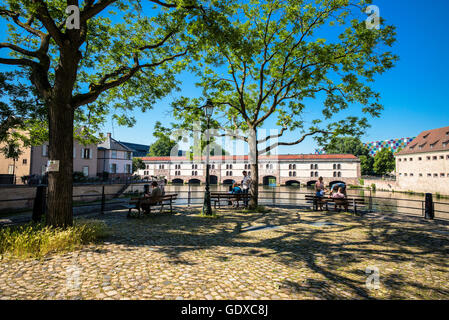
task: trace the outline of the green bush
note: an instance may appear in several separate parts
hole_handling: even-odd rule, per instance
[[[51,253],[71,251],[81,247],[83,245],[97,242],[108,235],[106,226],[103,222],[97,221],[92,221],[80,220],[75,222],[74,226],[64,229],[53,228],[40,224],[29,224],[21,226],[11,227],[7,227],[0,229],[0,255],[2,256],[22,259],[33,258],[41,258]]]
[[[371,189],[372,191],[376,191],[376,184],[372,183],[374,184],[371,184]]]

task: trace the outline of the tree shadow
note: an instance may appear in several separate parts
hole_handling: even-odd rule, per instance
[[[425,264],[429,254],[434,255],[431,263],[442,270],[448,269],[447,256],[449,249],[449,240],[442,235],[419,231],[418,226],[423,226],[417,222],[399,228],[386,221],[369,220],[354,216],[337,214],[309,214],[303,219],[287,210],[280,209],[275,212],[260,214],[241,214],[233,212],[220,219],[201,218],[191,213],[166,216],[162,215],[140,220],[127,220],[121,214],[114,217],[102,216],[106,223],[118,226],[115,235],[107,241],[114,241],[129,247],[150,247],[166,256],[172,264],[195,265],[187,258],[189,254],[199,250],[220,247],[239,248],[237,252],[231,253],[232,257],[275,258],[277,262],[293,268],[302,263],[324,280],[320,280],[307,278],[303,284],[285,279],[281,283],[281,289],[294,293],[307,292],[315,298],[324,299],[338,299],[347,297],[328,289],[337,287],[356,298],[371,299],[375,295],[365,287],[365,270],[353,272],[348,267],[359,264],[368,257],[377,261],[390,263],[421,262]],[[392,291],[390,298],[402,298],[401,290],[409,286],[422,290],[439,290],[439,295],[449,295],[446,289],[435,289],[399,275],[393,276],[386,276],[383,283]],[[265,224],[283,226],[289,226],[290,230],[284,228],[270,230],[272,237],[251,242],[247,242],[247,237],[251,237],[251,232],[242,233],[242,228],[258,224]],[[359,241],[341,241],[337,242],[327,241],[327,237],[344,235],[350,232],[360,232],[361,229],[367,230],[367,238]],[[332,220],[338,218],[339,223],[349,222],[349,224],[315,228],[302,222],[318,220]],[[223,263],[231,258],[225,255],[219,255],[213,258]],[[366,246],[370,244],[382,244],[385,249],[380,250]],[[132,239],[120,229],[133,229]],[[338,272],[339,267],[349,269],[344,273]],[[350,274],[357,274],[359,280],[354,280]]]

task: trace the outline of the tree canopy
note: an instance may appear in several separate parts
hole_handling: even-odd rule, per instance
[[[233,14],[232,22],[238,36],[229,40],[215,39],[203,43],[202,51],[192,69],[200,79],[197,85],[203,89],[205,98],[211,98],[215,105],[215,129],[239,129],[242,133],[233,136],[248,142],[253,178],[258,180],[257,165],[258,156],[267,153],[280,146],[289,146],[303,142],[307,137],[314,136],[319,143],[340,135],[361,135],[368,126],[368,117],[378,117],[382,109],[379,94],[373,90],[371,85],[376,76],[392,68],[398,57],[389,51],[395,40],[395,27],[383,23],[379,30],[366,28],[366,16],[362,13],[369,1],[330,0],[312,1],[275,0],[271,1],[240,1],[232,6]],[[200,120],[205,112],[196,106],[204,105],[204,100],[181,98],[173,105],[174,113],[186,128],[192,125],[193,120]],[[280,133],[262,138],[256,132],[270,119],[275,119]],[[287,130],[294,131],[298,137],[292,141],[279,141]],[[351,107],[365,116],[340,116],[342,111]],[[323,99],[321,110],[308,108],[308,102],[315,99]],[[252,206],[257,204],[257,184],[254,185]],[[314,115],[305,119],[307,114]]]
[[[146,111],[158,100],[177,87],[176,74],[188,63],[187,53],[195,48],[195,41],[201,41],[201,35],[220,37],[220,23],[227,21],[221,17],[227,10],[227,0],[217,0],[205,2],[193,0],[174,0],[167,2],[156,0],[127,1],[123,0],[0,0],[0,16],[8,22],[7,41],[0,44],[1,53],[0,64],[13,66],[21,77],[26,77],[34,95],[43,105],[44,121],[35,126],[27,126],[27,130],[41,133],[49,142],[49,158],[60,162],[59,172],[49,172],[47,223],[53,226],[65,227],[73,223],[72,205],[73,167],[73,135],[88,140],[92,138],[112,109],[114,119],[121,125],[132,125],[135,120],[130,112],[135,108]],[[67,25],[67,10],[69,6],[77,8],[79,21],[74,28]],[[205,18],[213,22],[206,26],[202,22]],[[196,30],[196,40],[190,34],[191,29]]]
[[[394,155],[391,150],[387,148],[383,148],[382,150],[378,152],[374,158],[374,162],[373,167],[375,173],[379,175],[383,175],[392,173],[395,169],[396,165],[395,163],[395,159]]]

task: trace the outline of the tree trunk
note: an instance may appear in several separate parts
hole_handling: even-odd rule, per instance
[[[250,133],[248,137],[249,155],[249,161],[251,168],[251,175],[252,181],[250,189],[251,199],[249,203],[249,209],[257,209],[258,205],[258,188],[259,184],[258,161],[257,135],[257,129],[250,129]]]
[[[81,53],[77,47],[72,45],[70,41],[66,40],[61,51],[60,61],[55,73],[55,83],[53,88],[52,97],[47,101],[49,130],[49,160],[59,160],[59,172],[49,172],[48,179],[48,211],[46,217],[46,223],[51,226],[64,228],[73,225],[72,197],[73,189],[73,153],[74,109],[71,104],[72,94],[76,80],[78,64],[82,57]]]
[[[59,160],[59,172],[48,172],[48,209],[46,217],[46,223],[51,226],[65,228],[73,224],[72,198],[73,186],[73,127],[74,113],[72,108],[67,102],[61,101],[52,101],[49,106],[49,160]]]

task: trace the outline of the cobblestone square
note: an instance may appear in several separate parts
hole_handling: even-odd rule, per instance
[[[200,209],[177,208],[177,214],[152,216],[141,219],[126,219],[126,211],[108,213],[103,216],[92,214],[89,218],[103,220],[110,229],[111,235],[104,243],[87,246],[75,252],[53,255],[41,260],[2,260],[0,270],[0,299],[252,299],[449,299],[449,228],[446,224],[396,216],[372,215],[361,217],[343,213],[312,212],[296,209],[274,208],[268,213],[245,213],[233,211],[219,211],[219,218],[203,218],[198,215]],[[375,278],[374,270],[378,270],[378,283]],[[372,284],[378,284],[378,289],[373,288]]]

